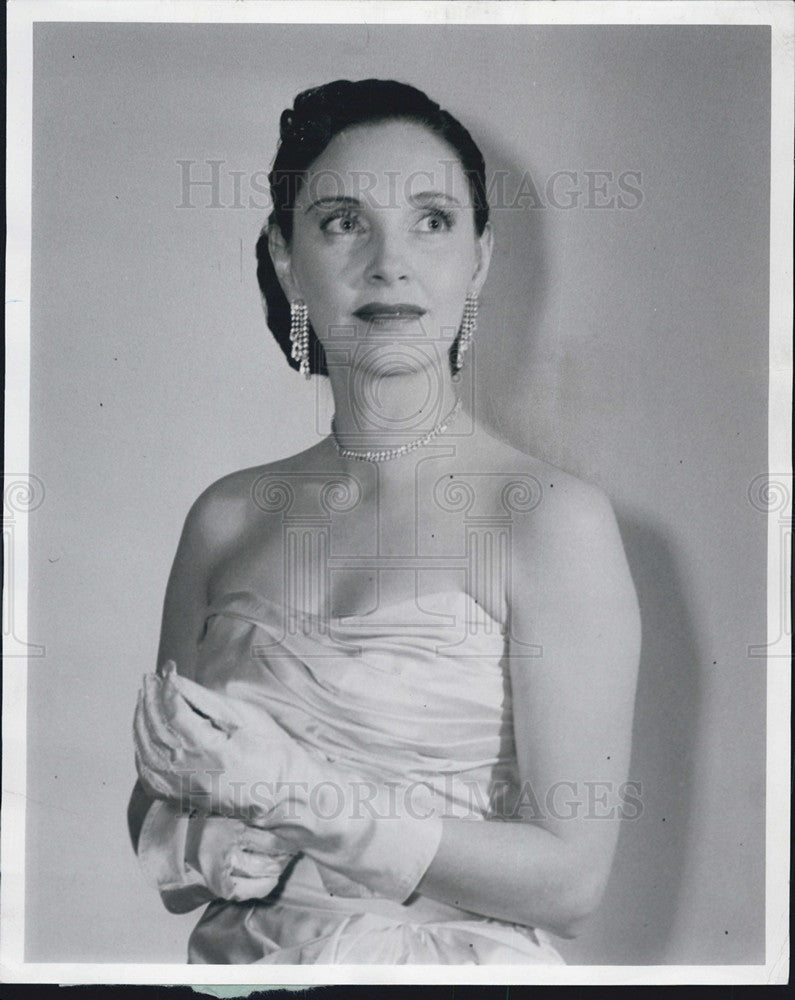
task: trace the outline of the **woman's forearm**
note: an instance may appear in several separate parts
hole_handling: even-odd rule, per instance
[[[562,937],[575,937],[583,923],[599,903],[605,879],[587,867],[568,844],[543,828],[529,823],[490,821],[477,822],[445,817],[441,842],[433,861],[416,890],[428,896],[487,916],[548,930]]]

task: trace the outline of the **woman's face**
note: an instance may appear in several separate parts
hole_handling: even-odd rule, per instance
[[[352,363],[387,374],[422,368],[446,355],[459,327],[467,293],[478,293],[485,279],[491,252],[491,228],[480,237],[475,234],[469,185],[456,153],[433,133],[416,123],[396,120],[372,125],[357,126],[338,134],[308,170],[295,206],[291,246],[271,244],[274,263],[288,298],[306,301],[310,320],[325,350],[330,365]]]

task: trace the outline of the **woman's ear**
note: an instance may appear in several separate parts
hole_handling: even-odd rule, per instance
[[[488,273],[493,249],[493,230],[491,222],[487,222],[481,235],[476,240],[476,267],[470,287],[471,291],[476,295],[480,293]]]
[[[292,302],[301,297],[294,278],[292,271],[290,250],[277,224],[273,223],[268,228],[268,248],[275,272],[280,285],[288,301]]]

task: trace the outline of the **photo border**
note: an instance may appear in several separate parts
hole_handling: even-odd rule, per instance
[[[559,984],[786,983],[789,959],[790,725],[790,635],[782,635],[782,581],[787,581],[786,553],[781,547],[781,517],[792,519],[791,435],[792,371],[792,261],[793,9],[789,2],[609,2],[412,2],[310,2],[306,0],[234,3],[203,0],[197,2],[13,0],[8,4],[7,204],[8,234],[6,271],[7,375],[5,409],[6,425],[4,502],[14,484],[30,487],[29,450],[32,92],[32,29],[35,22],[290,23],[467,24],[580,25],[693,24],[771,25],[772,37],[769,451],[768,489],[781,488],[787,507],[768,516],[768,643],[766,823],[766,959],[765,965],[519,966],[267,966],[274,984],[381,984],[408,983]],[[209,982],[264,987],[265,966],[116,963],[25,963],[24,958],[27,663],[24,656],[4,660],[2,824],[0,906],[0,982],[203,984]],[[27,636],[28,528],[24,499],[14,521],[13,551],[6,552],[15,569],[4,602],[4,615],[13,604],[13,623],[20,636]]]

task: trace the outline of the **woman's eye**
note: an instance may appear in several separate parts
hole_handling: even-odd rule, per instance
[[[357,215],[349,213],[339,213],[331,216],[323,220],[320,227],[322,231],[334,235],[346,235],[358,232],[363,228],[360,220]]]
[[[448,231],[453,227],[454,220],[451,214],[440,209],[435,209],[427,214],[421,219],[418,227],[420,231],[434,233]]]

